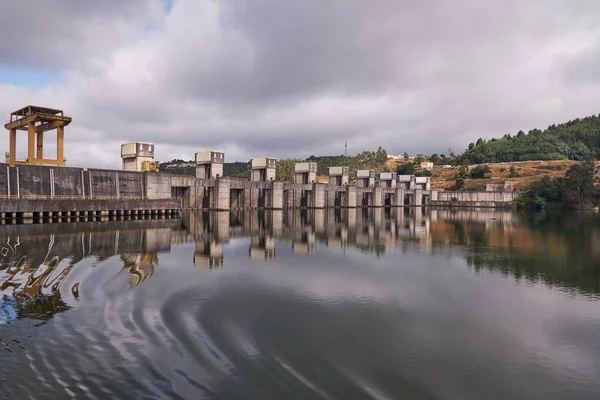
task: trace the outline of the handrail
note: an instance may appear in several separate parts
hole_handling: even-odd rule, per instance
[[[0,200],[4,199],[5,200],[149,200],[149,197],[135,196],[93,196],[71,195],[57,195],[53,196],[49,195],[31,195],[27,194],[18,196],[19,195],[12,195],[0,194]]]

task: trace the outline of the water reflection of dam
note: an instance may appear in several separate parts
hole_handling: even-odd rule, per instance
[[[152,275],[158,253],[170,251],[171,231],[180,227],[180,221],[176,219],[165,220],[112,221],[106,222],[62,224],[10,225],[0,225],[0,323],[9,319],[27,316],[42,319],[48,318],[55,313],[69,309],[61,297],[61,290],[68,290],[75,299],[79,297],[79,282],[73,282],[69,288],[62,288],[63,284],[76,265],[85,258],[92,257],[100,261],[119,254],[124,265],[123,272],[130,275],[129,281],[132,287],[137,285]]]
[[[539,215],[508,212],[410,208],[401,209],[285,210],[281,211],[200,213],[182,214],[181,219],[161,220],[114,221],[88,223],[27,225],[1,225],[0,231],[0,324],[10,319],[22,317],[46,318],[69,307],[62,294],[69,292],[69,298],[78,299],[80,284],[67,279],[80,261],[91,257],[98,261],[117,256],[132,288],[142,284],[153,276],[161,253],[170,252],[174,244],[195,244],[189,254],[189,263],[212,271],[227,266],[227,248],[232,240],[247,242],[247,255],[250,260],[261,262],[274,262],[280,250],[288,249],[296,256],[317,254],[321,251],[352,248],[379,256],[386,253],[399,254],[409,251],[431,254],[458,252],[470,267],[476,269],[487,268],[520,277],[542,278],[549,282],[560,282],[588,290],[600,290],[600,272],[597,267],[590,269],[589,260],[600,258],[600,230],[593,224],[587,224],[585,231],[575,223],[568,223],[559,218],[540,219]],[[569,237],[563,231],[572,227]]]
[[[388,250],[399,246],[403,241],[410,240],[417,244],[423,242],[425,249],[429,241],[429,217],[423,210],[417,209],[397,209],[305,210],[291,210],[260,212],[202,213],[183,213],[182,219],[185,230],[178,239],[179,242],[196,242],[194,264],[211,269],[223,266],[226,262],[223,255],[223,248],[231,239],[250,238],[248,253],[250,258],[256,260],[274,260],[277,246],[289,246],[294,254],[313,254],[320,245],[337,248],[355,247],[365,251],[381,254]]]

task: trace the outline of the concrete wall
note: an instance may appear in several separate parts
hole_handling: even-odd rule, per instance
[[[513,202],[517,197],[519,193],[509,192],[478,192],[458,191],[454,192],[446,191],[441,191],[437,192],[432,192],[432,201],[434,196],[438,196],[434,200],[443,201],[452,201],[453,197],[458,202]]]
[[[161,200],[174,199],[181,209],[209,209],[230,210],[232,198],[236,203],[236,207],[278,209],[287,207],[331,208],[337,205],[348,207],[381,207],[386,205],[386,198],[390,200],[387,205],[403,207],[406,194],[411,206],[432,205],[456,205],[480,207],[512,206],[517,194],[510,192],[443,192],[417,190],[411,191],[401,186],[397,189],[384,187],[339,186],[319,184],[293,185],[275,181],[261,182],[244,181],[221,177],[217,179],[197,179],[193,177],[149,172],[137,172],[26,165],[11,167],[0,162],[0,198],[19,198],[27,201],[39,196],[52,200],[70,198],[91,200],[96,199],[154,199]],[[240,191],[231,197],[231,190]],[[340,198],[340,202],[336,202],[336,197]],[[343,192],[339,197],[336,192]]]
[[[437,206],[482,207],[506,208],[515,207],[515,203],[514,202],[520,193],[512,192],[461,192],[431,191],[431,206]]]
[[[111,170],[105,170],[47,166],[29,165],[19,165],[11,168],[6,164],[0,163],[0,196],[31,197],[37,196],[52,197],[72,196],[79,197],[144,197],[144,190],[143,173]],[[169,196],[160,198],[170,198],[170,188],[168,189]]]
[[[61,168],[51,168],[52,174],[53,188],[55,196],[84,196],[85,184],[83,170],[78,168],[59,167]],[[21,176],[21,182],[23,179]]]
[[[144,174],[144,179],[143,179],[145,191],[145,197],[152,199],[171,199],[171,194],[172,180],[170,175],[162,173],[151,173],[149,172]]]
[[[19,191],[20,195],[30,196],[33,195],[51,195],[51,168],[41,166],[27,165],[15,167],[19,178]]]
[[[118,186],[117,183],[118,176],[116,171],[104,170],[89,170],[89,173],[91,181],[91,196],[118,196],[117,189]]]
[[[128,172],[121,171],[117,173],[119,191],[118,195],[121,197],[144,197],[143,180],[144,174]],[[169,189],[169,197],[148,197],[150,198],[159,199],[170,198],[170,186]]]
[[[9,194],[9,173],[10,169],[7,164],[0,164],[0,196],[8,196]]]

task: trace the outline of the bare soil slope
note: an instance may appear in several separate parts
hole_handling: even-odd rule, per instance
[[[543,175],[556,176],[563,176],[570,166],[576,163],[576,161],[525,161],[521,162],[493,163],[488,164],[491,169],[491,179],[467,179],[466,184],[466,190],[484,190],[487,183],[503,183],[507,181],[514,182],[516,190],[524,190],[531,182],[540,179]],[[437,166],[432,170],[432,188],[450,190],[454,183],[459,167],[445,168]],[[388,160],[388,167],[393,171],[397,170],[398,165],[406,161],[401,160]],[[518,176],[511,178],[510,166],[514,166]]]

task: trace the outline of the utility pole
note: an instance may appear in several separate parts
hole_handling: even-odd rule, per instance
[[[345,143],[345,151],[344,155],[347,159],[348,156],[348,153],[347,140]]]

